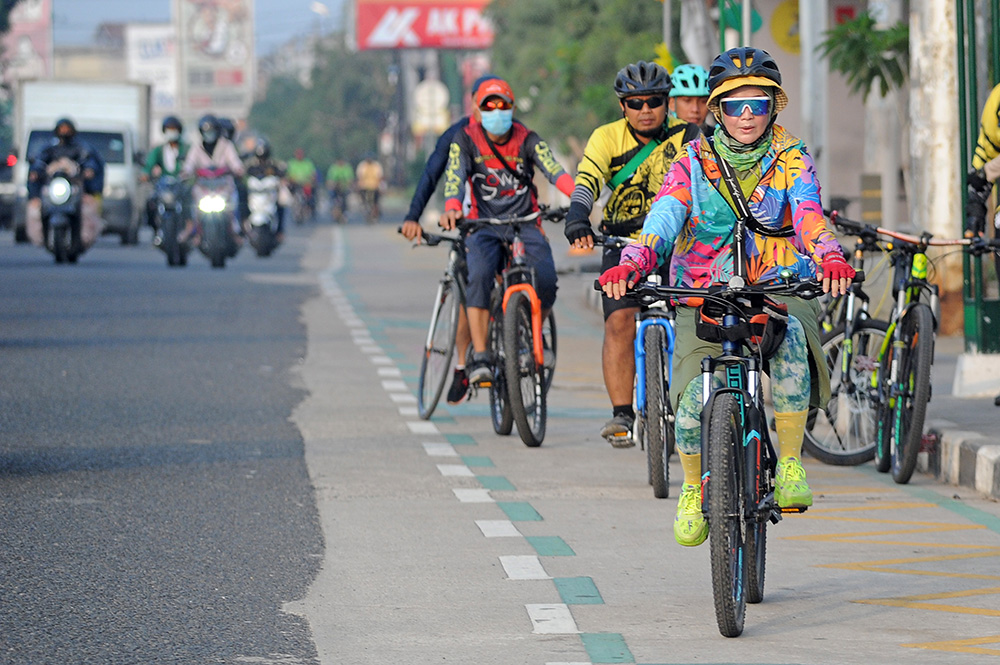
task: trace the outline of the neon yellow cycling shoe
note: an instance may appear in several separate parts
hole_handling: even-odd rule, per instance
[[[702,502],[700,485],[684,484],[679,498],[677,512],[674,523],[674,531],[675,539],[680,545],[692,547],[700,545],[706,540],[708,533],[708,526],[702,511]]]
[[[780,508],[793,507],[807,507],[813,504],[813,494],[806,480],[806,473],[798,458],[792,457],[786,457],[779,460],[777,467],[775,487],[775,499]]]

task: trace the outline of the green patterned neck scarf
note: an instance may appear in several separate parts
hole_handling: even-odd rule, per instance
[[[730,164],[738,171],[747,171],[759,162],[770,147],[773,136],[772,127],[769,127],[761,138],[753,144],[747,145],[732,138],[723,131],[722,124],[717,124],[714,131],[714,145],[720,156]]]

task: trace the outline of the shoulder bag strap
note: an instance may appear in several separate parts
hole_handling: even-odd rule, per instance
[[[528,186],[533,193],[537,200],[537,190],[532,180],[528,178],[526,174],[523,174],[514,169],[498,152],[495,145],[490,138],[488,133],[480,125],[480,129],[492,153],[500,162],[504,168],[510,173],[520,182]]]
[[[645,144],[645,146],[638,152],[612,177],[607,186],[613,191],[635,173],[641,163],[660,145],[661,141],[657,139],[652,139]]]

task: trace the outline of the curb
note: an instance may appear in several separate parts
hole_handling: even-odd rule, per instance
[[[936,454],[938,465],[936,477],[943,483],[971,488],[990,498],[1000,498],[1000,445],[978,433],[959,430],[951,430],[942,432]]]

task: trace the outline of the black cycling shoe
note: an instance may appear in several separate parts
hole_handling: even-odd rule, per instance
[[[465,400],[469,393],[470,382],[465,369],[456,369],[453,376],[453,380],[448,392],[447,398],[447,402],[454,405],[459,404]]]

